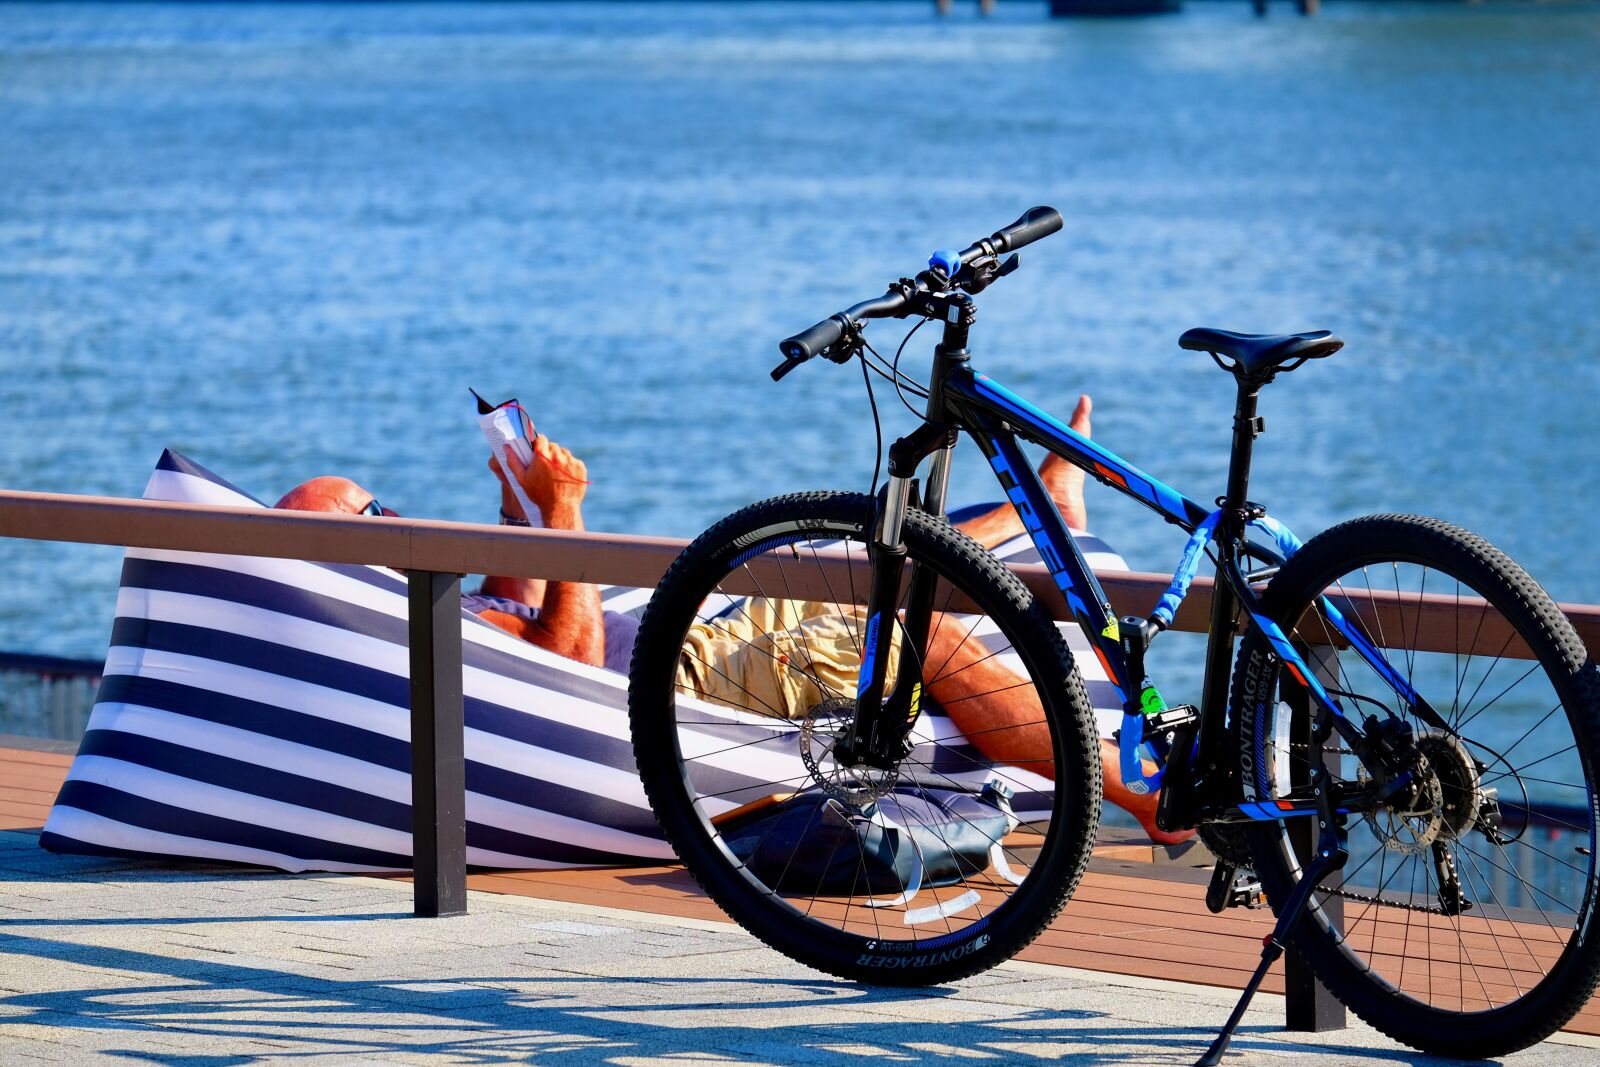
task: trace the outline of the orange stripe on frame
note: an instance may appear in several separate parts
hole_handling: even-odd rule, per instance
[[[1097,645],[1092,647],[1095,654],[1099,660],[1108,678],[1114,681],[1117,677],[1117,673],[1113,669],[1111,664],[1102,650]]]
[[[1127,484],[1125,478],[1117,472],[1095,461],[1094,465],[1096,472],[1114,484],[1127,489]]]

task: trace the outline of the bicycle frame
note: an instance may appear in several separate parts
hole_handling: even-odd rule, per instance
[[[943,515],[950,460],[958,428],[971,435],[985,456],[1095,654],[1131,715],[1143,679],[1131,677],[1116,615],[1039,476],[1018,447],[1018,438],[1038,444],[1190,533],[1210,516],[1210,509],[1166,485],[969,366],[965,349],[967,323],[946,322],[944,340],[937,346],[926,424],[890,449],[890,480],[883,496],[872,548],[879,558],[905,557],[899,537],[914,473],[924,458],[933,457],[923,509]],[[1249,555],[1275,565],[1282,557],[1245,541],[1252,506],[1245,500],[1251,444],[1261,427],[1255,416],[1256,389],[1241,385],[1228,485],[1217,524],[1218,564],[1193,765],[1229,766],[1223,755],[1237,610],[1264,634],[1288,674],[1310,694],[1319,731],[1335,730],[1360,754],[1369,750],[1362,727],[1350,719],[1279,626],[1264,614],[1241,563]],[[860,716],[869,750],[882,725],[914,721],[919,692],[883,694],[885,665],[875,657],[880,618],[898,602],[902,567],[875,565],[865,654],[857,698],[860,709],[884,707],[880,721],[869,712]],[[1323,606],[1335,628],[1421,718],[1443,729],[1446,725],[1362,633],[1324,599]],[[1318,813],[1319,796],[1289,796],[1228,805],[1226,812],[1214,805],[1206,817],[1237,821],[1279,819]],[[931,617],[931,581],[913,576],[904,629],[917,649],[925,648]],[[1127,781],[1136,792],[1145,783]]]

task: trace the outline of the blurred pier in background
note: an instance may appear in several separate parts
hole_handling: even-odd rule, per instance
[[[1181,10],[1183,0],[1048,0],[1051,14],[1055,17],[1140,15],[1174,13]],[[1322,0],[1292,0],[1295,8],[1302,15],[1316,15],[1320,9]],[[1269,14],[1269,0],[1250,0],[1254,12],[1260,17]],[[941,16],[950,14],[954,7],[954,0],[936,0],[936,9]],[[979,11],[987,16],[994,12],[998,0],[978,0]]]
[[[82,736],[99,686],[102,664],[100,660],[71,659],[37,654],[0,651],[0,734],[75,741]]]

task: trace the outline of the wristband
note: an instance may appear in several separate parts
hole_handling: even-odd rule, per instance
[[[516,518],[508,514],[502,508],[500,511],[500,525],[520,527],[531,527],[531,523],[526,518]]]

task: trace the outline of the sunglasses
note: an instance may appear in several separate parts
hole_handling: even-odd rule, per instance
[[[383,516],[390,513],[380,504],[375,497],[357,514],[371,516]]]

